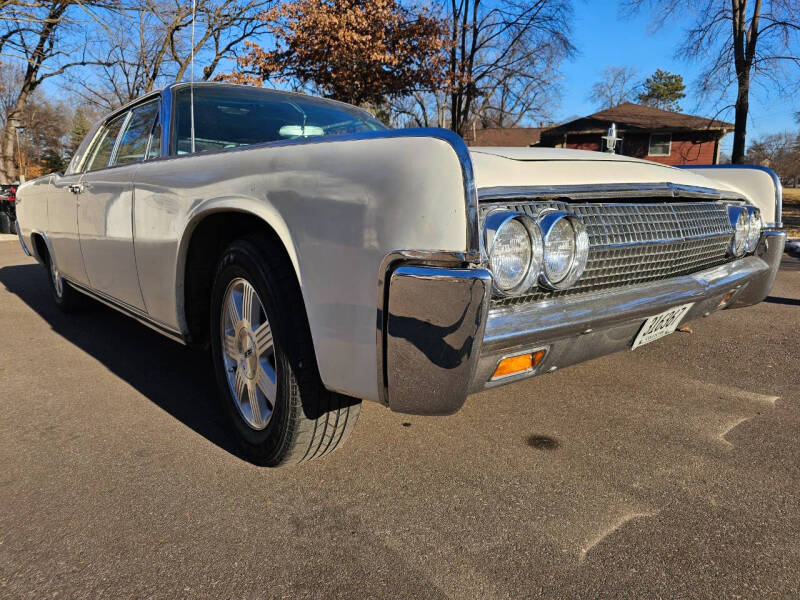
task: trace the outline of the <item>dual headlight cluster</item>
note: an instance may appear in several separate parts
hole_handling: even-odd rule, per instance
[[[536,220],[523,213],[503,210],[487,214],[484,226],[484,241],[495,286],[498,292],[505,295],[522,294],[537,284],[548,289],[556,290],[570,287],[579,279],[586,265],[589,247],[588,235],[581,220],[573,214],[555,210],[543,212]]]
[[[734,236],[731,242],[730,253],[737,258],[755,250],[759,241],[762,228],[762,223],[759,209],[752,206],[729,205],[728,210],[730,222],[734,230]]]

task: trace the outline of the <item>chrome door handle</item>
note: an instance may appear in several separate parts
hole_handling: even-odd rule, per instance
[[[79,194],[83,191],[84,187],[82,184],[71,184],[67,187],[72,193]]]

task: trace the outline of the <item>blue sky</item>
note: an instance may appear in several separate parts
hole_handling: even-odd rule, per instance
[[[578,51],[576,58],[562,64],[562,93],[559,104],[551,109],[551,117],[557,121],[590,114],[598,109],[589,96],[592,85],[600,79],[605,68],[609,66],[628,66],[636,69],[641,81],[659,68],[683,75],[687,88],[687,97],[680,102],[684,112],[711,117],[723,106],[733,103],[730,97],[718,102],[715,97],[702,103],[695,93],[695,81],[700,70],[699,65],[676,59],[674,55],[682,40],[685,29],[691,22],[691,14],[682,22],[678,21],[657,29],[650,28],[650,14],[645,9],[636,14],[621,14],[620,7],[621,0],[574,0],[574,17],[571,38]],[[748,130],[748,142],[767,134],[788,130],[795,131],[799,126],[794,116],[800,109],[800,97],[786,98],[775,92],[769,93],[757,84],[751,87],[750,116]],[[730,154],[734,135],[729,134],[723,139],[722,150]],[[230,71],[234,64],[224,60],[217,72]],[[720,118],[733,121],[733,110],[721,114]],[[58,82],[46,86],[50,91],[59,89]]]
[[[674,58],[675,50],[680,44],[688,22],[676,22],[654,31],[650,27],[650,16],[646,11],[633,15],[620,15],[618,0],[586,0],[576,2],[572,39],[580,54],[575,59],[563,65],[563,93],[560,106],[552,115],[558,120],[574,116],[581,116],[595,112],[597,107],[588,97],[591,87],[600,77],[607,66],[632,66],[643,80],[658,68],[683,75],[687,88],[687,97],[680,102],[684,112],[712,117],[718,110],[712,100],[700,104],[695,92],[694,82],[700,70],[699,66]],[[766,134],[799,128],[793,116],[800,108],[800,98],[785,98],[776,93],[768,93],[754,85],[751,91],[748,142]],[[731,133],[723,139],[722,150],[730,154],[733,137]],[[734,116],[731,111],[720,116],[732,122]],[[733,102],[729,97],[720,107]]]

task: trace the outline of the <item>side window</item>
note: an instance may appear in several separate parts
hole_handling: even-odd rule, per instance
[[[108,166],[115,144],[117,138],[127,113],[125,113],[116,117],[111,121],[101,130],[93,147],[90,151],[85,170],[88,171],[100,169]]]
[[[93,149],[92,141],[96,139],[96,133],[99,128],[96,125],[91,128],[75,151],[65,171],[65,175],[70,175],[79,171],[84,160],[89,154],[89,150]]]
[[[132,109],[131,117],[120,139],[119,146],[114,159],[114,165],[121,165],[144,160],[147,153],[148,142],[153,126],[158,114],[158,101],[153,101]]]

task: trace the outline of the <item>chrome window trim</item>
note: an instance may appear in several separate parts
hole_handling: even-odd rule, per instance
[[[124,115],[120,129],[115,139],[111,154],[107,164],[103,167],[95,169],[89,169],[89,163],[84,163],[80,172],[81,175],[98,172],[119,167],[129,166],[130,165],[111,165],[116,156],[116,154],[122,133],[130,118],[130,111],[126,113],[122,112],[118,112],[104,121],[102,125],[98,129],[98,135],[103,134],[107,129],[109,123],[115,119]],[[91,160],[94,160],[93,152],[87,152],[87,159],[91,153]],[[95,141],[94,139],[89,150],[96,150],[93,146]]]
[[[81,157],[80,162],[75,171],[67,174],[82,174],[92,172],[92,173],[115,168],[130,166],[161,159],[161,157],[148,160],[144,160],[128,163],[121,165],[112,165],[90,171],[86,169],[86,160],[98,134],[101,133],[110,121],[128,111],[128,115],[117,137],[117,142],[121,139],[120,136],[130,116],[130,111],[139,105],[144,104],[157,98],[161,99],[159,106],[159,118],[163,113],[163,90],[155,92],[152,92],[129,103],[100,120],[95,127],[91,142],[87,147],[85,155]],[[117,145],[115,141],[115,146],[111,156],[115,158]],[[163,153],[163,138],[162,140],[162,155]]]
[[[123,136],[130,124],[131,118],[132,120],[133,108],[126,113],[126,114],[119,132],[116,138],[112,153],[106,168],[112,168],[118,166],[126,166],[124,165],[116,165],[117,156]],[[129,165],[133,163],[125,163]]]
[[[121,166],[127,166],[141,163],[147,161],[147,157],[149,152],[152,136],[153,129],[158,120],[160,113],[160,104],[157,97],[153,97],[146,101],[138,104],[130,109],[124,122],[116,143],[113,158],[114,164],[110,164],[107,168],[111,168]],[[116,164],[117,157],[116,155],[121,145],[122,140],[130,125],[134,111],[144,106],[155,101],[157,110],[155,121],[151,124],[151,128],[148,133],[144,156],[141,160],[133,161],[121,164]]]
[[[776,220],[773,222],[764,222],[764,228],[783,228],[782,217],[782,196],[783,198],[782,184],[777,174],[771,169],[762,165],[742,164],[723,164],[721,165],[679,165],[678,168],[687,169],[746,169],[762,171],[771,177],[775,186],[775,212]]]
[[[159,157],[151,160],[167,160],[170,156],[171,121],[172,117],[172,88],[168,87],[160,91],[160,111],[159,115],[161,122],[162,131],[161,144],[161,151]]]
[[[82,154],[78,154],[80,147],[76,150],[77,161],[75,164],[73,169],[72,161],[62,176],[78,175],[79,177],[84,171],[87,159],[91,150],[92,150],[98,136],[103,130],[105,124],[101,121],[93,125],[86,137],[91,138],[83,150]],[[80,144],[83,145],[83,140]]]

